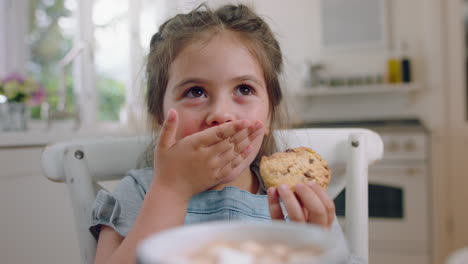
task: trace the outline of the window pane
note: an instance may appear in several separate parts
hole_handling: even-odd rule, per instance
[[[165,11],[167,10],[166,1],[160,0],[142,0],[142,7],[140,19],[140,30],[141,34],[140,38],[140,42],[145,54],[149,53],[149,48],[151,37],[157,32],[160,25],[165,21],[166,17]]]
[[[56,109],[59,99],[58,95],[59,83],[59,70],[58,63],[72,47],[73,41],[73,33],[75,28],[76,22],[72,15],[76,7],[76,0],[30,0],[29,11],[29,25],[28,42],[30,49],[30,59],[27,66],[28,72],[32,74],[34,79],[38,80],[43,84],[47,94],[47,99],[52,109]],[[65,80],[66,88],[66,110],[73,111],[75,107],[72,84],[71,69],[66,69],[66,76]],[[32,110],[32,118],[40,118],[40,108],[35,106]]]
[[[128,0],[99,0],[94,2],[93,21],[95,27],[94,31],[95,41],[95,63],[97,86],[99,99],[98,100],[99,113],[98,120],[119,120],[120,111],[125,101],[125,93],[126,87],[129,82],[129,27]]]

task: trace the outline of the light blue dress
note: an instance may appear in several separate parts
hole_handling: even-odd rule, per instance
[[[193,196],[189,203],[185,219],[185,225],[211,221],[230,221],[234,220],[267,222],[271,221],[268,204],[268,200],[264,186],[258,171],[258,167],[252,166],[251,169],[254,173],[259,178],[260,184],[259,194],[255,194],[230,186],[218,191],[206,191]],[[122,236],[126,236],[129,232],[137,216],[140,209],[146,193],[151,183],[153,175],[153,168],[144,168],[146,169],[130,170],[117,186],[113,193],[103,190],[99,191],[91,211],[92,223],[90,230],[94,237],[97,239],[99,235],[101,225],[105,225],[111,227]],[[331,231],[339,236],[345,241],[342,230],[335,218]],[[349,263],[362,263],[354,259]],[[289,221],[286,213],[285,220]]]

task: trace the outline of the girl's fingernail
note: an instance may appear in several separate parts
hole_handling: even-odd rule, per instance
[[[279,187],[280,191],[283,192],[287,191],[288,187],[289,189],[288,185],[284,184],[281,184]]]
[[[312,187],[317,184],[313,181],[308,181],[307,184],[308,185],[311,187]]]
[[[167,118],[168,121],[173,121],[175,118],[174,110],[173,109],[169,109],[168,111]]]
[[[267,189],[267,193],[271,195],[273,195],[275,191],[274,188],[275,187],[270,187]]]

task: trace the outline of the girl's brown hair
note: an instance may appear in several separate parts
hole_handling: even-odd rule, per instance
[[[270,131],[278,126],[280,112],[279,107],[282,100],[282,93],[279,80],[279,76],[282,70],[282,54],[278,43],[266,22],[245,5],[226,5],[212,11],[205,3],[187,14],[179,14],[168,20],[159,27],[159,31],[153,35],[150,44],[150,51],[146,70],[147,76],[147,84],[146,101],[150,122],[154,131],[164,122],[163,103],[169,76],[170,65],[183,48],[193,42],[213,35],[223,31],[228,31],[237,35],[258,61],[263,70],[269,99]],[[273,136],[270,132],[264,139],[257,157],[274,152],[275,144]]]

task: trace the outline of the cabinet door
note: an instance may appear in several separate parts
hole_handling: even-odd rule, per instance
[[[448,84],[445,90],[447,94],[447,108],[448,110],[446,118],[449,131],[448,141],[447,162],[447,201],[448,211],[452,213],[446,223],[448,228],[449,236],[453,237],[451,244],[451,251],[468,245],[468,210],[466,210],[466,204],[468,200],[468,193],[465,188],[468,184],[468,75],[468,14],[466,11],[468,7],[468,0],[449,0],[444,2],[446,5],[445,19],[446,18],[445,28],[447,44],[447,67],[446,71]]]
[[[78,242],[75,230],[72,208],[71,208],[66,185],[49,181],[42,174],[40,164],[42,148],[22,148],[0,149],[0,204],[1,219],[0,223],[0,254],[2,263],[65,263],[76,264],[80,263]]]

